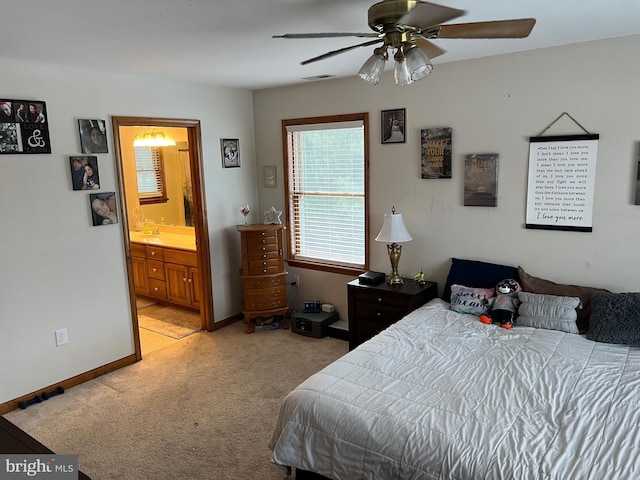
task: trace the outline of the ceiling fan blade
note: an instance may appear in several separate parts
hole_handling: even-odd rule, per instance
[[[384,40],[380,39],[375,40],[371,41],[360,44],[342,48],[337,50],[331,51],[319,56],[301,62],[302,65],[306,65],[310,63],[325,59],[348,51],[356,48],[368,46],[373,45],[377,43],[380,43]]]
[[[464,15],[466,11],[422,1],[417,3],[415,7],[401,17],[396,23],[400,25],[405,25],[414,27],[420,30],[425,30],[431,27],[436,26],[453,19]]]
[[[424,52],[430,59],[436,58],[437,57],[447,52],[433,43],[421,37],[417,40],[417,44]]]
[[[339,32],[335,33],[309,33],[293,34],[273,35],[272,38],[302,39],[322,38],[343,37],[359,37],[370,38],[379,37],[380,35],[376,33],[358,33]]]
[[[528,36],[536,22],[534,18],[523,19],[496,21],[443,25],[439,27],[438,38],[524,38]]]

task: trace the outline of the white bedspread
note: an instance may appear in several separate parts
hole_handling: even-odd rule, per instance
[[[270,445],[274,464],[313,471],[336,480],[375,479],[626,479],[640,478],[640,349],[592,342],[579,335],[521,326],[506,330],[494,325],[484,325],[475,317],[450,311],[447,304],[437,298],[300,384],[283,402]]]

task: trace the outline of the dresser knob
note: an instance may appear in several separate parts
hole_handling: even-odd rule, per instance
[[[153,271],[154,273],[158,271],[157,270],[154,266]]]
[[[380,311],[379,313],[378,311],[376,314],[377,317],[380,317],[381,315]]]
[[[159,288],[158,290],[158,287],[154,287],[154,291],[157,292],[158,292]]]
[[[183,282],[187,282],[187,278],[185,277],[183,277]]]
[[[382,298],[379,297],[377,300],[378,302],[382,302]]]
[[[267,270],[265,269],[263,269],[263,273],[267,273]]]
[[[151,252],[151,255],[154,256],[156,255],[156,252]]]

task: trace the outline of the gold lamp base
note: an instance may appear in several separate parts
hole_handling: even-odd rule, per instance
[[[402,246],[394,242],[394,243],[387,245],[387,248],[390,260],[391,266],[391,272],[387,278],[387,283],[390,285],[401,285],[404,283],[402,278],[398,272],[398,264],[400,256],[401,256]]]

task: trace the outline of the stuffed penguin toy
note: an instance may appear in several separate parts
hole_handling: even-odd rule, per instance
[[[522,290],[520,285],[515,279],[503,279],[495,286],[496,296],[491,311],[489,315],[484,314],[480,316],[480,321],[486,324],[495,323],[499,323],[502,328],[508,329],[512,327],[515,318],[519,303],[518,296],[518,292]]]

